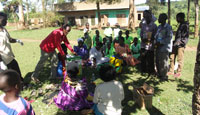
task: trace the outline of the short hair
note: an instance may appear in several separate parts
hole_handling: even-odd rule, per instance
[[[167,20],[168,18],[167,14],[165,13],[161,13],[159,17],[162,17],[162,19]]]
[[[76,79],[76,77],[79,72],[78,63],[74,62],[70,62],[67,66],[67,73],[68,77],[72,79]]]
[[[7,17],[7,14],[2,12],[0,12],[0,18],[3,17]]]
[[[85,26],[90,24],[87,22],[86,21]]]
[[[127,31],[126,29],[125,34],[129,34],[130,33],[128,29]]]
[[[68,24],[65,24],[61,27],[64,29],[66,29],[68,27],[72,27]]]
[[[175,16],[178,17],[182,19],[185,19],[185,14],[182,12],[179,13]]]
[[[105,64],[106,65],[102,65],[99,70],[99,74],[101,79],[105,82],[108,82],[115,79],[116,75],[116,71],[115,70],[111,65]]]
[[[10,87],[15,87],[17,85],[20,91],[21,89],[21,79],[19,73],[18,74],[15,70],[9,69],[7,70],[6,70],[0,73],[0,77],[6,77],[7,79],[6,80],[6,84]]]
[[[95,33],[97,33],[98,32],[99,34],[99,30],[96,30]]]
[[[101,48],[103,45],[101,42],[99,42],[95,45]]]

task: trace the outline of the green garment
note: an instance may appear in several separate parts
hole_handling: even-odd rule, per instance
[[[106,57],[110,57],[109,58],[113,56],[115,51],[113,46],[112,44],[110,49],[106,48]]]
[[[96,35],[94,35],[93,38],[93,47],[96,47],[96,41],[95,38],[96,40]],[[103,40],[101,36],[100,37],[99,35],[99,40],[102,44]]]
[[[92,45],[92,40],[90,36],[89,36],[85,39],[84,43],[87,47],[87,49],[90,49]]]
[[[128,39],[125,37],[124,41],[125,39],[125,44],[128,44],[129,48],[131,48],[131,44],[133,41],[133,37],[129,36]]]
[[[134,59],[135,57],[137,60],[140,55],[140,51],[141,47],[139,42],[135,47],[134,43],[131,47],[132,47],[131,49]]]

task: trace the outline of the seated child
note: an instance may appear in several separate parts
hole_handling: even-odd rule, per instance
[[[104,83],[98,85],[95,89],[94,97],[93,100],[94,104],[92,108],[90,109],[88,109],[82,110],[82,114],[86,114],[94,112],[95,114],[96,115],[121,115],[122,111],[121,101],[124,99],[124,92],[122,83],[120,81],[116,81],[115,79],[116,75],[115,69],[112,66],[108,65],[102,65],[99,71],[100,77],[104,82]]]
[[[135,37],[133,43],[133,45],[131,47],[132,54],[134,58],[138,59],[140,56],[140,52],[141,46],[140,48],[140,43],[138,43],[138,39],[139,38]]]
[[[90,50],[92,46],[92,41],[91,37],[90,37],[88,32],[87,32],[85,33],[84,34],[84,38],[83,36],[84,43],[87,47],[88,50]]]
[[[125,40],[125,44],[126,44],[130,45],[128,46],[131,47],[131,44],[133,40],[133,37],[129,36],[129,30],[126,30],[125,34],[126,34]]]
[[[54,99],[55,104],[61,109],[64,110],[80,110],[82,109],[92,107],[90,106],[94,103],[87,101],[87,99],[86,99],[88,95],[88,90],[86,86],[86,80],[85,78],[81,79],[79,79],[77,74],[79,73],[79,69],[77,63],[73,62],[70,62],[67,66],[67,76],[65,76],[64,81],[62,83],[61,88],[57,97],[55,98]]]
[[[101,36],[99,34],[99,30],[97,30],[95,31],[96,35],[93,36],[93,47],[96,47],[96,44],[99,42],[103,43],[101,42],[103,41]]]
[[[4,92],[5,93],[0,96],[0,115],[35,115],[34,111],[33,110],[31,105],[23,98],[19,96],[21,88],[21,82],[19,74],[16,71],[9,69],[0,73],[0,90]]]
[[[58,53],[58,62],[57,71],[57,75],[58,77],[62,77],[64,75],[65,71],[65,58],[64,60],[60,53]],[[66,56],[68,53],[67,52],[67,48],[65,44],[61,44],[61,46]]]
[[[103,38],[102,50],[103,58],[106,54],[106,49],[107,45],[106,47],[107,43],[107,39],[105,38]]]
[[[78,41],[78,46],[74,46],[74,53],[75,51],[77,55],[78,55],[79,57],[80,55],[83,60],[87,60],[88,58],[88,52],[87,47],[84,43],[83,39],[81,38],[80,38],[76,41]]]
[[[109,58],[107,57],[103,57],[102,50],[101,51],[102,45],[103,44],[99,42],[96,47],[91,48],[89,55],[89,59],[92,61],[92,65],[95,66],[99,64],[102,64],[106,62],[109,62]]]

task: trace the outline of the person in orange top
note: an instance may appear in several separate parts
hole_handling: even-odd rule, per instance
[[[55,50],[57,48],[59,52],[60,53],[62,58],[65,59],[65,54],[61,46],[61,43],[64,42],[64,43],[69,50],[74,54],[76,54],[75,53],[70,45],[70,44],[66,36],[70,32],[71,28],[70,25],[66,24],[65,23],[62,27],[53,31],[42,41],[40,45],[41,51],[41,56],[39,61],[31,77],[32,79],[33,80],[37,82],[38,80],[39,73],[43,66],[45,61],[50,57],[51,63],[51,73],[50,77],[53,78],[57,77],[56,76],[56,72],[57,62],[57,54]]]

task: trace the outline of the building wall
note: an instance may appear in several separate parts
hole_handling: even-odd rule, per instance
[[[120,10],[104,10],[100,11],[100,15],[102,16],[101,21],[102,21],[102,25],[103,27],[107,25],[106,24],[108,21],[112,27],[113,26],[117,23],[121,26],[128,26],[129,9],[124,9]],[[62,12],[61,14],[65,15],[65,23],[68,23],[70,19],[70,17],[74,17],[75,23],[78,26],[84,26],[86,22],[93,26],[97,26],[98,24],[98,15],[96,11],[74,11],[70,12]],[[144,18],[143,17],[143,11],[138,11],[136,14],[135,18],[136,22],[136,26],[138,26],[140,21],[139,19],[138,21],[138,15],[140,15],[140,19]],[[87,18],[84,18],[85,17]]]
[[[128,24],[128,20],[129,10],[127,9],[123,9],[125,10],[104,10],[100,12],[101,17],[103,15],[107,15],[108,17],[108,22],[109,22],[111,26],[113,26],[117,23],[119,23],[121,27],[122,26],[127,26]],[[96,11],[96,16],[95,21],[97,25],[98,23],[98,15]],[[105,19],[101,18],[103,22],[102,21],[103,25],[101,26],[106,26],[106,22],[107,22],[106,20],[104,24],[104,20]],[[123,16],[123,20],[121,17],[121,20],[117,19],[118,16]]]
[[[74,17],[75,19],[75,21],[76,25],[80,26],[85,25],[86,21],[87,22],[91,25],[92,25],[92,19],[91,18],[92,16],[95,17],[95,11],[80,11],[74,12],[75,11],[71,12],[63,12],[60,14],[65,15],[64,23],[65,21],[65,23],[69,23],[71,17]],[[94,19],[95,21],[95,18]]]

